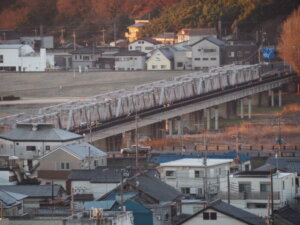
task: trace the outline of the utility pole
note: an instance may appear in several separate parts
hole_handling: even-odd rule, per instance
[[[114,20],[114,44],[116,47],[116,17]]]
[[[271,186],[271,220],[273,224],[273,217],[274,215],[273,216],[274,208],[274,198],[273,194],[274,196],[273,189],[273,176],[272,169],[270,169]]]
[[[44,35],[43,32],[44,34],[43,29],[43,25],[40,25],[40,32],[41,46],[39,47],[44,48],[44,44],[43,37]]]
[[[206,138],[206,131],[204,131],[204,143],[205,151],[205,155],[203,159],[204,171],[204,194],[205,200],[208,200],[208,187],[207,183],[208,185],[207,178],[208,180],[207,173],[207,153]]]
[[[228,195],[228,204],[230,204],[230,172],[228,169],[227,174],[227,181]]]
[[[138,118],[137,113],[136,111],[135,120],[135,145],[136,161],[136,169],[137,169],[139,165],[138,164]]]
[[[64,36],[65,29],[62,28],[61,31],[61,37],[60,44],[64,44],[65,43]]]
[[[74,45],[73,49],[76,50],[76,34],[74,30],[73,32],[73,36],[72,34],[73,38],[73,45]]]
[[[91,169],[91,164],[90,160],[91,162],[91,158],[90,145],[88,148],[88,155],[89,153],[88,160],[88,165],[90,171]]]
[[[100,31],[102,31],[102,42],[104,46],[105,43],[105,32],[106,30],[104,28]]]

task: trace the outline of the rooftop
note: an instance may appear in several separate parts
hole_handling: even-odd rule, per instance
[[[254,170],[259,171],[268,171],[277,167],[280,171],[291,172],[297,172],[298,175],[300,175],[300,157],[279,157],[276,159],[275,157],[272,157],[268,158],[265,164],[265,165],[262,166]]]
[[[164,163],[161,163],[160,166],[179,166],[198,167],[204,167],[203,160],[202,158],[183,158],[185,159],[181,159],[168,162]],[[233,159],[212,159],[208,158],[207,161],[207,166],[214,166],[233,162]]]
[[[58,196],[62,190],[62,187],[59,185],[0,185],[0,190],[7,192],[12,192],[24,195],[26,195],[30,198],[50,197],[52,197],[52,192],[54,197]]]
[[[146,56],[147,54],[143,52],[139,51],[121,51],[113,55],[116,56]]]
[[[82,136],[71,132],[56,128],[51,124],[35,124],[27,123],[25,124],[17,124],[16,127],[11,130],[0,135],[0,138],[12,141],[40,141],[59,142],[63,142],[80,139],[82,138]]]
[[[206,37],[192,44],[191,46],[193,46],[205,40],[206,40],[215,44],[215,45],[222,46],[225,44],[223,41],[216,38],[212,36],[208,36],[210,37]]]
[[[162,43],[158,41],[149,37],[145,37],[141,38],[130,43],[134,43],[138,41],[145,41],[155,45],[161,44]]]
[[[24,45],[20,44],[1,44],[0,47],[0,49],[18,49],[22,47]]]

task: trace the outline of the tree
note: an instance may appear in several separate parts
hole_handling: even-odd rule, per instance
[[[278,49],[279,55],[283,60],[289,63],[298,74],[300,74],[300,7],[298,7],[298,9],[293,12],[287,19],[283,24],[282,29],[281,35],[281,39],[278,45]]]

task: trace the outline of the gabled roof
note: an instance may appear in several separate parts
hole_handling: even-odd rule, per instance
[[[275,157],[272,157],[268,158],[265,164],[265,165],[255,169],[257,171],[268,171],[271,169],[278,167],[279,170],[287,172],[297,172],[298,175],[300,175],[300,157],[279,157],[276,159]]]
[[[277,215],[281,217],[295,225],[299,225],[300,223],[300,213],[292,209],[288,206],[286,206],[284,207],[274,211],[275,216]]]
[[[74,143],[67,145],[62,146],[57,149],[56,151],[60,149],[61,149],[73,155],[79,159],[82,160],[89,157],[103,157],[107,155],[108,154],[104,152],[92,145],[86,142],[82,142],[78,143]],[[55,151],[53,151],[48,154],[50,154]],[[43,157],[45,157],[44,155]]]
[[[102,54],[103,52],[104,51],[96,47],[92,48],[93,47],[87,47],[83,48],[80,48],[69,53],[74,54]]]
[[[7,192],[12,192],[24,195],[26,195],[30,198],[53,197],[52,196],[52,192],[54,197],[58,196],[61,192],[63,190],[62,186],[58,185],[0,185],[0,190]]]
[[[220,200],[216,200],[208,205],[207,207],[200,211],[187,218],[178,224],[182,224],[187,221],[206,211],[208,209],[212,209],[224,214],[235,219],[243,222],[250,225],[266,225],[265,221],[258,216],[241,209],[229,204],[224,202]]]
[[[174,56],[174,51],[176,51],[176,49],[171,46],[165,46],[158,49],[158,50],[166,57],[170,60],[173,60]]]
[[[158,41],[149,37],[144,37],[142,38],[141,38],[130,43],[130,44],[140,41],[145,41],[150,43],[154,45],[158,45],[162,43]]]
[[[121,51],[113,55],[116,56],[146,56],[147,54],[143,52],[139,51]]]
[[[16,127],[11,130],[0,135],[0,138],[12,141],[38,141],[59,142],[63,142],[75,140],[83,138],[82,137],[82,136],[71,132],[56,128],[51,124],[32,124],[29,123],[25,124],[17,124]]]
[[[9,208],[22,203],[19,201],[21,200],[27,197],[28,196],[22,195],[22,196],[19,194],[11,192],[6,191],[0,188],[0,202],[2,203],[2,207],[7,208]]]
[[[208,36],[210,37],[206,37],[192,44],[191,46],[193,46],[205,40],[206,40],[210,42],[215,44],[216,45],[220,46],[224,46],[225,43],[223,41],[216,38],[212,36]]]

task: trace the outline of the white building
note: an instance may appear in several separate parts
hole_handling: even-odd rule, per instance
[[[16,128],[15,128],[0,135],[0,155],[7,156],[15,156],[24,161],[25,168],[31,168],[33,165],[33,161],[35,158],[36,162],[38,158],[55,149],[60,146],[73,143],[83,138],[81,135],[80,135],[63,130],[55,128],[52,124],[16,124]]]
[[[212,37],[207,37],[191,45],[192,51],[192,69],[195,70],[202,70],[206,71],[211,67],[217,67],[221,65],[221,57],[222,49],[224,45],[224,42],[216,38]]]
[[[145,69],[146,53],[138,51],[123,51],[118,53],[117,53],[113,56],[115,56],[115,70],[143,70]]]
[[[160,174],[161,180],[165,182],[180,191],[184,194],[189,195],[196,197],[204,197],[205,193],[205,181],[207,177],[207,194],[213,195],[218,193],[219,188],[219,184],[220,178],[225,177],[230,169],[230,166],[233,161],[232,159],[207,159],[207,166],[204,165],[204,159],[200,158],[186,158],[160,164],[157,168]]]
[[[235,174],[230,176],[230,203],[235,206],[242,209],[260,216],[268,216],[268,208],[270,207],[271,197],[271,177],[269,171],[248,171]],[[287,173],[275,172],[272,174],[273,178],[273,189],[274,209],[280,208],[288,204],[293,204],[294,198],[296,195],[296,182],[295,184],[296,173]],[[220,188],[219,197],[225,200],[228,198],[228,185],[227,178],[222,178],[220,184],[221,184]]]
[[[174,59],[174,52],[177,50],[170,48],[172,47],[162,47],[158,49],[157,49],[152,52],[150,57],[146,62],[147,66],[147,70],[171,70],[173,69]]]
[[[160,42],[157,41],[151,38],[141,38],[141,39],[131,42],[128,46],[128,50],[131,51],[140,51],[146,53],[148,53],[160,47]]]
[[[40,49],[40,54],[36,53],[32,47],[28,45],[22,45],[16,44],[18,45],[0,45],[0,70],[11,71],[27,72],[32,71],[44,71],[48,68],[54,67],[54,56],[46,56],[46,49]]]
[[[44,37],[38,36],[24,36],[19,38],[22,44],[30,45],[32,48],[36,48],[36,47],[40,48],[53,49],[54,47],[54,37],[52,36],[42,36]]]

